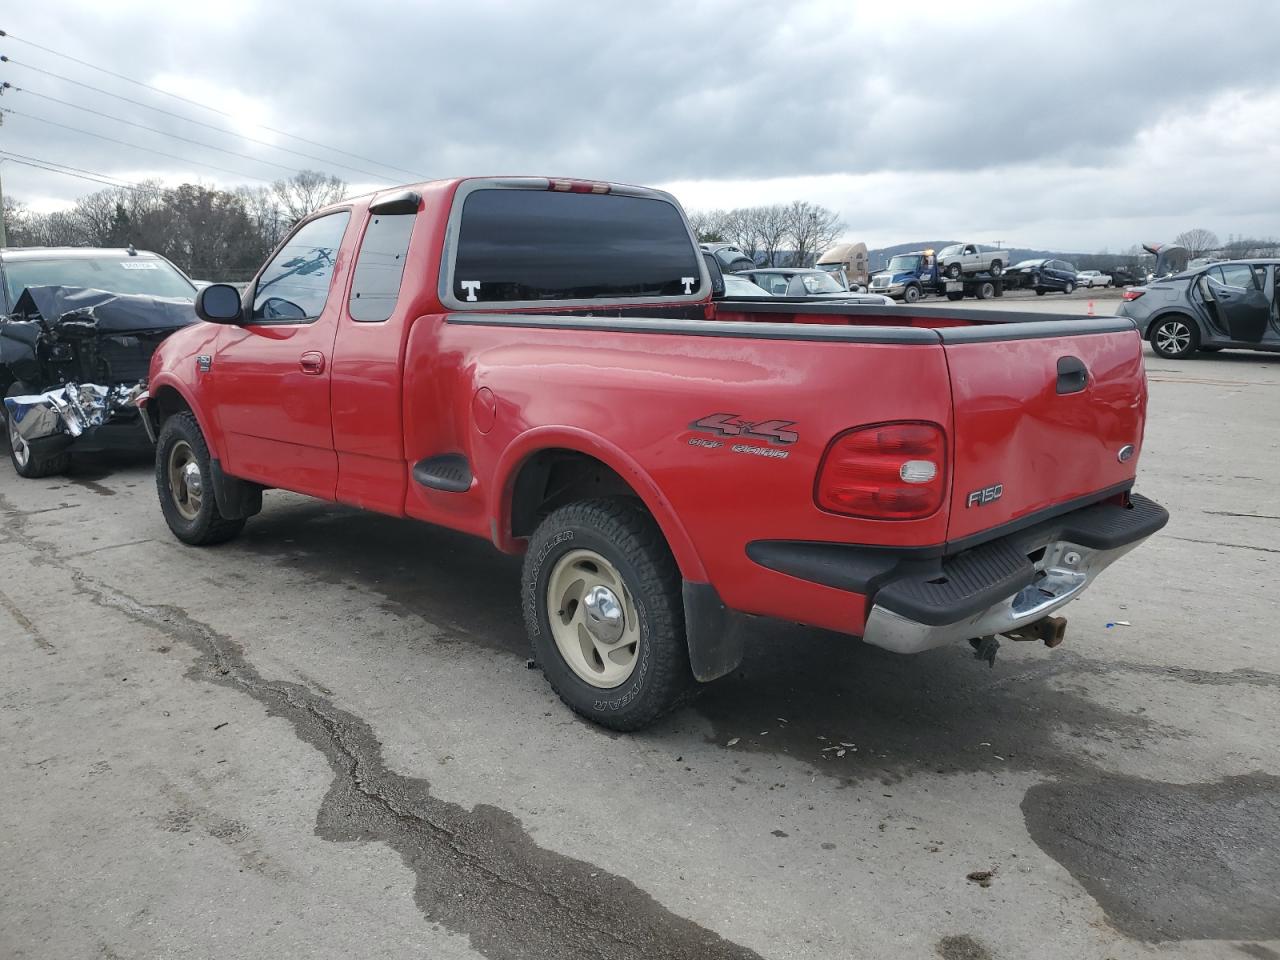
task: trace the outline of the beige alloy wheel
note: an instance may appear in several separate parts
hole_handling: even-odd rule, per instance
[[[640,639],[639,620],[634,602],[618,570],[596,551],[576,548],[561,557],[548,578],[546,605],[550,628],[558,650],[565,662],[580,679],[594,687],[605,689],[617,687],[630,677],[636,665]]]
[[[194,451],[187,441],[179,440],[173,444],[168,457],[168,475],[170,496],[177,511],[186,521],[194,521],[201,511],[203,492],[203,482]]]

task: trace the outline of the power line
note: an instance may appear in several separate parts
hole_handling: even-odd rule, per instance
[[[173,93],[67,54],[0,30],[0,37],[5,37],[108,75],[118,79],[223,116],[234,119],[233,114],[186,97]],[[407,174],[416,179],[426,179],[423,175],[319,142],[264,125],[259,125],[261,129],[327,150],[403,173]]]
[[[16,61],[4,55],[0,55],[0,63],[6,63],[47,76],[60,81],[78,86],[104,96],[108,97],[195,125],[309,160],[391,182],[396,182],[384,175],[336,161],[302,152],[243,134],[231,129],[184,116],[178,113],[160,108],[24,62]],[[15,88],[29,93],[34,92],[23,88]],[[421,175],[411,174],[417,179]],[[394,170],[399,168],[389,167]]]
[[[0,107],[0,112],[30,119],[45,124],[150,153],[155,156],[168,158],[182,163],[198,165],[239,177],[246,177],[266,183],[271,183],[269,179],[211,164],[157,151],[149,147],[121,140],[8,108]]]
[[[272,166],[293,173],[303,172],[296,168],[213,145],[206,142],[193,139],[102,112],[21,87],[10,87],[16,92],[20,92],[72,108],[83,111],[114,122],[129,125],[150,132],[192,144],[205,149],[210,149],[236,157]],[[0,90],[9,85],[0,82]]]
[[[110,175],[94,175],[90,171],[74,172],[81,169],[35,158],[0,150],[0,155],[10,161],[21,165],[68,176],[135,192],[143,188],[126,182],[114,182],[109,179],[104,179]]]

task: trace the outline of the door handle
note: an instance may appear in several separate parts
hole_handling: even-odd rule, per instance
[[[1084,390],[1088,382],[1088,372],[1086,366],[1079,358],[1072,356],[1059,357],[1057,364],[1057,375],[1056,392],[1060,395],[1076,393]]]
[[[325,359],[323,354],[317,351],[307,351],[300,357],[299,364],[300,368],[303,373],[309,375],[319,375],[323,373],[325,368]]]

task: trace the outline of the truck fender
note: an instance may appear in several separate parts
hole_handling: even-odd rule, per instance
[[[691,539],[667,498],[648,474],[629,454],[605,440],[580,428],[557,426],[534,428],[518,436],[501,453],[495,469],[495,483],[491,484],[487,512],[493,523],[492,531],[495,545],[507,552],[517,549],[511,533],[512,509],[515,480],[527,459],[544,450],[565,449],[593,457],[613,470],[628,483],[658,524],[684,578],[699,583],[707,582],[707,575]]]

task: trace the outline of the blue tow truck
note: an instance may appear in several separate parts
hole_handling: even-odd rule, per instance
[[[883,270],[871,275],[870,292],[883,294],[910,304],[929,294],[946,297],[950,300],[960,300],[967,296],[983,299],[1003,296],[1003,278],[986,271],[961,275],[960,279],[950,279],[942,275],[937,266],[935,251],[928,249],[893,256]]]

